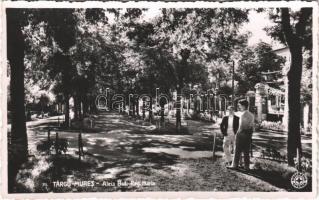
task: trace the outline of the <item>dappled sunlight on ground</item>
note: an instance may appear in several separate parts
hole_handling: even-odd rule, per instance
[[[22,185],[28,190],[34,192],[36,185],[34,178],[37,177],[39,177],[41,173],[45,172],[47,170],[51,167],[52,167],[52,163],[46,161],[46,157],[42,156],[39,156],[38,159],[33,158],[32,160],[35,164],[32,168],[28,168],[20,170],[16,179],[17,179],[17,183]]]
[[[189,151],[178,148],[143,148],[143,152],[144,151],[148,153],[161,153],[161,152],[174,155],[178,155],[180,159],[181,158],[200,158],[209,157],[213,157],[213,152],[211,151]]]
[[[189,120],[186,127],[188,134],[166,134],[162,131],[155,134],[153,130],[155,126],[141,120],[130,119],[116,113],[101,113],[96,120],[96,125],[100,128],[100,132],[82,132],[82,139],[84,155],[79,162],[78,136],[81,131],[71,130],[52,130],[50,140],[54,141],[57,131],[60,139],[66,139],[68,143],[68,149],[65,155],[56,156],[54,150],[50,156],[45,152],[37,152],[37,146],[48,139],[47,129],[50,125],[49,120],[45,119],[45,125],[38,122],[30,128],[28,126],[29,148],[33,159],[25,169],[20,171],[19,175],[20,179],[19,184],[24,185],[23,191],[33,191],[37,192],[50,191],[58,192],[69,191],[194,191],[276,191],[277,189],[265,182],[260,182],[255,178],[247,178],[248,175],[240,175],[232,171],[228,171],[223,164],[222,137],[219,129],[214,129],[211,123]],[[98,182],[108,181],[115,182],[119,180],[146,180],[155,182],[156,185],[124,187],[106,187],[99,185],[93,188],[65,188],[53,187],[51,182],[55,180],[63,181],[92,180]],[[275,132],[268,133],[261,132],[254,134],[254,144],[264,147],[270,144],[280,149],[285,147],[285,136]],[[216,135],[216,154],[217,160],[213,162],[213,143],[214,135]],[[256,151],[254,155],[261,156]],[[245,182],[243,186],[238,183]]]
[[[103,180],[116,178],[117,175],[122,172],[127,170],[127,168],[116,167],[114,168],[110,168],[105,170],[100,174],[96,174],[94,173],[91,175],[95,178],[93,179],[99,180]]]

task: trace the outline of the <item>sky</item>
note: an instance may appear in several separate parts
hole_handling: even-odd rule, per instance
[[[252,46],[260,42],[261,41],[267,43],[272,44],[274,49],[277,49],[282,47],[283,46],[276,41],[275,41],[269,36],[265,33],[267,32],[263,30],[265,27],[274,25],[274,23],[273,22],[269,20],[267,13],[258,13],[255,11],[250,11],[249,16],[249,21],[248,23],[244,25],[242,30],[250,31],[252,34],[248,41],[248,45]]]

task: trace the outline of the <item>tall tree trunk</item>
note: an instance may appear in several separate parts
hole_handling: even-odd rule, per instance
[[[70,108],[69,103],[69,96],[68,94],[64,94],[65,102],[65,111],[64,109],[65,113],[64,112],[65,116],[65,127],[67,127],[67,129],[70,125],[70,121],[69,106]]]
[[[133,104],[133,102],[132,98],[129,98],[128,103],[129,103],[128,106],[129,104],[128,109],[128,114],[129,116],[133,116],[133,106],[135,106],[131,104]]]
[[[165,104],[163,103],[161,103],[161,109],[160,113],[161,115],[160,122],[163,123],[164,123],[164,116],[165,106],[164,108]]]
[[[144,121],[145,118],[145,101],[143,98],[142,111],[142,117]]]
[[[292,166],[294,165],[294,159],[297,155],[297,149],[299,149],[299,154],[301,154],[301,146],[300,125],[301,119],[300,112],[301,108],[300,99],[300,93],[301,85],[300,85],[302,73],[302,50],[301,46],[295,48],[291,50],[291,65],[290,70],[288,74],[288,133],[287,150],[287,154],[288,164]]]
[[[75,95],[73,96],[74,104],[74,119],[78,120],[79,118],[79,113],[78,106],[79,100],[77,95]]]
[[[135,116],[136,109],[134,108],[136,108],[135,105],[135,99],[133,96],[132,101],[132,114],[134,118]]]
[[[79,96],[78,104],[79,120],[82,120],[83,118],[83,100],[82,96]]]
[[[177,86],[177,92],[176,107],[176,132],[179,133],[180,133],[181,127],[181,106],[182,108],[181,101],[181,87],[179,86]]]
[[[150,104],[149,109],[149,121],[152,122],[153,116],[153,109],[152,111],[153,104],[153,99],[151,95],[150,98],[150,102],[149,106]]]
[[[300,110],[301,110],[300,99],[301,78],[302,74],[302,49],[304,45],[303,37],[306,33],[306,24],[307,20],[311,17],[312,13],[312,8],[301,8],[298,21],[294,26],[290,23],[291,17],[288,8],[281,8],[281,20],[283,32],[286,41],[289,47],[290,52],[291,56],[291,63],[290,68],[287,75],[288,83],[288,128],[287,151],[287,155],[288,165],[293,166],[294,164],[294,159],[297,155],[297,148],[299,153],[298,157],[300,160],[301,150],[300,122],[301,121]]]
[[[88,103],[89,105],[88,101],[88,97],[85,95],[84,95],[82,100],[83,104],[83,116],[87,116],[88,112]]]
[[[139,100],[137,97],[136,102],[136,114],[139,119],[140,115],[139,110],[140,110],[139,105]]]
[[[194,112],[197,116],[198,112],[198,104],[197,97],[193,99],[194,103]]]
[[[26,126],[26,121],[24,99],[25,99],[24,86],[24,47],[25,49],[24,41],[24,37],[21,28],[20,20],[21,16],[16,11],[18,10],[8,9],[7,12],[7,46],[8,58],[10,66],[11,75],[10,84],[11,112],[12,113],[11,126],[11,142],[8,147],[11,150],[8,156],[8,184],[9,192],[13,191],[13,186],[15,182],[16,175],[22,163],[27,160],[28,152],[28,146]]]
[[[63,91],[65,103],[65,127],[69,127],[70,125],[70,107],[69,103],[70,95],[71,87],[70,89],[71,83],[71,75],[70,71],[72,66],[70,58],[68,55],[63,55],[63,64],[62,79]]]

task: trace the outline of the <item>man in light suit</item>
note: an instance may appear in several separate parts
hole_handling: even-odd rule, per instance
[[[223,116],[222,122],[220,125],[220,129],[224,137],[223,143],[224,157],[226,161],[226,165],[230,165],[232,161],[231,151],[234,150],[235,150],[235,135],[238,129],[239,123],[239,116],[238,118],[235,114],[234,116],[234,108],[233,106],[229,106],[228,109],[229,115],[224,117]]]
[[[249,170],[250,158],[250,157],[249,153],[252,139],[252,135],[254,128],[254,115],[250,112],[248,110],[248,101],[246,100],[240,100],[238,106],[239,104],[239,110],[243,112],[240,118],[239,123],[239,127],[237,132],[235,142],[236,140],[235,152],[232,164],[233,165],[227,168],[234,169],[238,168],[240,157],[243,152],[244,154],[244,158],[245,170]]]

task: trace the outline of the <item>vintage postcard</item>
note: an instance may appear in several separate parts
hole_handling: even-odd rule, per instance
[[[2,1],[1,6],[1,71],[0,106],[1,150],[1,195],[6,198],[151,198],[297,198],[315,199],[318,191],[318,135],[318,2],[178,2],[108,2]]]

